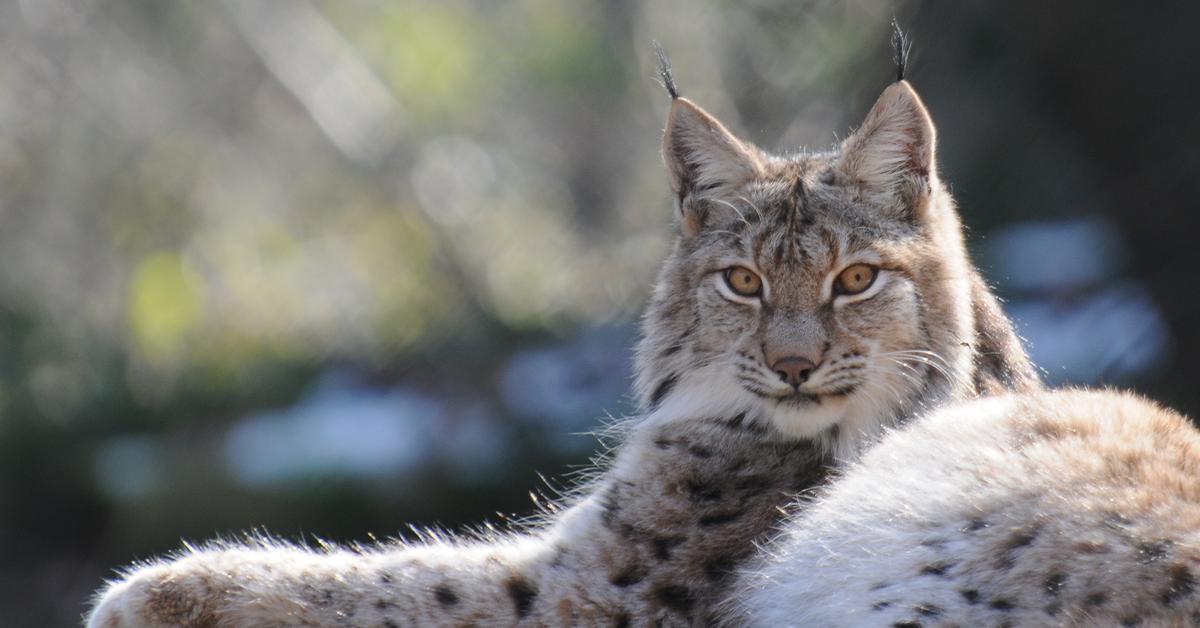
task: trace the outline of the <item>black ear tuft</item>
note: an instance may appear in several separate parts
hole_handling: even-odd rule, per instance
[[[668,93],[672,100],[677,99],[679,95],[674,79],[672,67],[668,56],[662,45],[655,40],[652,44],[656,52],[658,75],[659,80]]]
[[[901,29],[896,18],[894,16],[891,24],[892,28],[891,43],[893,58],[897,71],[896,78],[897,82],[904,80],[909,53],[911,46],[911,42]]]

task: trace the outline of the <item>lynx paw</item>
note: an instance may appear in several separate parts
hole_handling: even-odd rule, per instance
[[[126,578],[109,586],[100,596],[87,621],[87,628],[165,628],[169,626],[206,627],[216,626],[215,603],[211,588],[202,576],[194,575],[179,575],[162,566],[137,571]]]
[[[124,628],[140,625],[131,619],[133,615],[129,612],[131,604],[130,584],[127,580],[109,586],[99,598],[87,619],[87,628]]]

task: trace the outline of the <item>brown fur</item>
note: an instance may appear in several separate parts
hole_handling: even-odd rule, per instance
[[[663,148],[681,220],[678,240],[660,275],[638,350],[638,383],[646,416],[633,426],[608,467],[570,506],[529,530],[472,541],[439,539],[360,550],[333,548],[317,551],[274,543],[217,545],[133,570],[103,593],[91,620],[95,626],[236,625],[503,625],[690,626],[711,624],[732,573],[772,531],[784,506],[827,479],[836,456],[849,457],[883,428],[924,407],[1013,385],[1036,386],[1026,355],[966,258],[954,205],[935,175],[933,126],[915,94],[905,82],[887,89],[858,132],[838,152],[774,157],[732,136],[717,120],[683,99],[674,101]],[[882,269],[874,291],[851,298],[829,294],[830,275],[860,257]],[[731,262],[754,266],[767,283],[759,301],[734,298],[717,282]],[[813,375],[787,392],[765,356],[812,352]]]

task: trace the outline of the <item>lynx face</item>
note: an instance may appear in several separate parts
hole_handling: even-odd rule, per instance
[[[868,435],[913,409],[916,398],[931,401],[966,386],[971,362],[970,267],[963,250],[957,215],[934,170],[934,129],[922,104],[907,83],[900,82],[886,90],[859,131],[833,153],[774,157],[734,137],[717,121],[685,99],[674,100],[664,140],[664,153],[680,213],[680,234],[660,277],[646,320],[646,334],[639,348],[639,387],[646,407],[684,413],[716,408],[769,422],[785,434],[798,437]]]

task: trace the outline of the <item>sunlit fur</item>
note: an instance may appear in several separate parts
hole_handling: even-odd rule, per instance
[[[1008,389],[1035,389],[1038,382],[1005,317],[966,259],[954,206],[935,175],[932,123],[912,88],[902,82],[886,89],[862,126],[839,150],[825,154],[772,157],[735,138],[710,116],[682,98],[672,103],[664,147],[680,218],[678,240],[655,289],[638,355],[638,379],[645,412],[625,426],[611,457],[579,491],[527,527],[470,539],[439,536],[364,548],[308,548],[268,541],[209,544],[129,569],[97,595],[91,628],[146,626],[500,626],[692,626],[712,624],[735,571],[776,528],[786,505],[826,482],[838,457],[852,458],[866,438],[923,406]],[[795,395],[765,361],[768,353],[808,352],[819,365]],[[873,286],[858,295],[831,297],[832,280],[844,267],[861,261],[882,269]],[[764,278],[761,299],[736,294],[723,284],[723,269],[743,264]]]
[[[1200,614],[1200,433],[1184,417],[1126,393],[1061,391],[986,399],[947,406],[887,436],[789,523],[780,539],[768,544],[757,563],[744,571],[730,600],[729,626],[798,627],[923,626],[1192,626]]]
[[[1000,351],[1008,355],[1006,369],[987,375],[1019,388],[1037,385],[1005,323],[999,350],[979,331],[996,307],[966,256],[956,208],[937,176],[933,159],[934,131],[924,107],[906,82],[886,90],[861,129],[833,153],[772,156],[732,136],[720,124],[686,100],[677,100],[663,149],[677,192],[681,234],[659,277],[645,321],[645,336],[637,351],[637,389],[646,408],[673,407],[685,413],[702,407],[745,413],[793,437],[821,439],[840,458],[852,457],[862,442],[920,409],[979,392],[981,355]],[[794,390],[772,370],[767,354],[793,350],[810,352],[818,366],[807,382]],[[760,273],[765,283],[761,299],[739,298],[722,286],[722,271],[738,264]],[[860,295],[836,295],[831,287],[838,272],[859,262],[880,268],[874,284]]]

